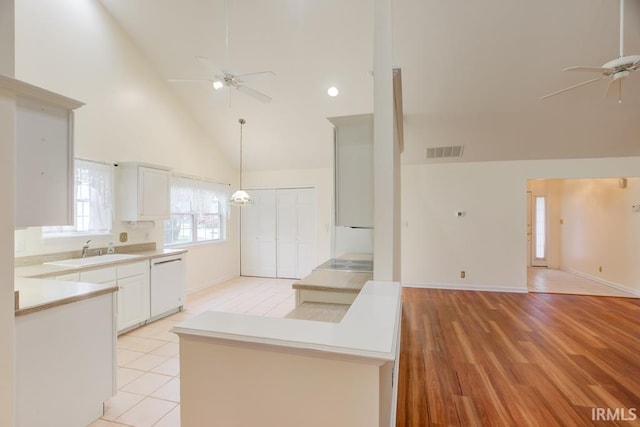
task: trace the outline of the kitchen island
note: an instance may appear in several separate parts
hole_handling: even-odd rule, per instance
[[[401,287],[399,283],[369,281],[364,286],[340,323],[333,323],[281,318],[273,318],[209,311],[177,325],[172,330],[180,336],[181,410],[183,427],[199,426],[210,422],[216,425],[241,426],[247,425],[310,426],[388,427],[395,425],[396,371],[398,358],[401,303]]]
[[[116,393],[116,296],[117,286],[113,284],[95,284],[46,279],[17,278],[15,282],[15,290],[19,292],[15,315],[15,384],[16,426],[23,427],[85,427],[103,414],[103,403]]]

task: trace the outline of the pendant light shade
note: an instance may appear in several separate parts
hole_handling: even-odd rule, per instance
[[[228,201],[227,204],[231,206],[251,206],[255,205],[254,199],[242,189],[242,173],[243,169],[242,156],[243,126],[247,122],[243,119],[241,117],[238,121],[240,125],[240,176],[239,189],[235,192],[232,195]]]

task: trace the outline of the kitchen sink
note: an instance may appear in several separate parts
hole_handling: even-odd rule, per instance
[[[59,260],[47,262],[43,264],[51,265],[71,267],[78,267],[96,265],[106,263],[131,259],[140,257],[139,255],[125,254],[107,254],[105,255],[88,257],[84,258],[78,258]]]

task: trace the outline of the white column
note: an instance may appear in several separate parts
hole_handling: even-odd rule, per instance
[[[399,147],[394,142],[394,132],[392,56],[392,0],[374,0],[374,200],[374,280],[387,281],[400,281],[400,207],[400,177],[399,173],[400,161]]]
[[[3,209],[0,209],[0,426],[14,426],[14,308],[13,304],[14,276],[14,150],[15,128],[15,98],[11,95],[0,91],[0,192],[3,196]],[[14,21],[14,0],[0,0],[0,74],[14,77]]]

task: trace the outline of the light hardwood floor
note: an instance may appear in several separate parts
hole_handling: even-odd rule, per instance
[[[583,426],[600,425],[639,426],[640,420],[640,299],[550,294],[520,294],[405,288],[402,293],[404,302],[399,380],[398,427],[449,426]],[[638,414],[638,421],[592,422],[592,408],[618,410],[619,416],[631,417],[631,409]]]
[[[638,297],[632,294],[607,285],[566,272],[554,269],[535,267],[530,267],[527,271],[527,283],[529,292],[571,294],[628,297]]]

